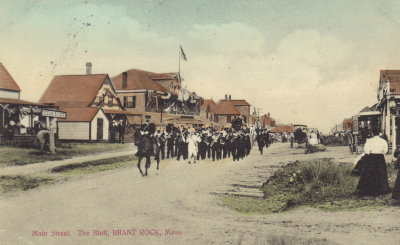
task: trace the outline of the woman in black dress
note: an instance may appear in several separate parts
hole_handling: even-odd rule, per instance
[[[371,196],[384,195],[390,193],[390,188],[388,182],[387,168],[384,156],[388,150],[388,145],[386,141],[379,136],[379,130],[374,130],[373,132],[374,136],[366,141],[364,148],[365,155],[361,159],[358,168],[360,176],[359,182],[357,188],[358,194],[362,196]]]
[[[392,194],[392,199],[397,200],[395,201],[400,201],[400,160],[399,155],[400,157],[400,151],[399,147],[395,149],[394,156],[396,158],[397,158],[396,166],[398,169],[398,171],[394,187]]]

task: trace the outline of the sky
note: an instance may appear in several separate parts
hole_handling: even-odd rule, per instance
[[[254,107],[260,108],[260,114],[269,113],[280,123],[306,124],[326,132],[335,125],[352,116],[366,106],[371,106],[377,102],[377,88],[380,70],[391,69],[400,69],[400,1],[347,1],[235,0],[168,0],[129,1],[83,0],[0,0],[0,60],[17,82],[22,90],[21,99],[37,102],[54,76],[64,74],[85,74],[85,62],[93,63],[93,73],[107,73],[112,77],[126,70],[133,68],[156,72],[178,72],[179,44],[183,47],[188,60],[181,62],[181,73],[184,78],[183,86],[205,98],[223,99],[225,94],[230,94],[233,99],[246,99]]]

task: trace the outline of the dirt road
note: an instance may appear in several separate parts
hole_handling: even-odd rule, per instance
[[[329,147],[326,152],[306,155],[299,149],[290,149],[288,144],[274,144],[261,157],[254,147],[250,156],[243,161],[235,162],[228,160],[217,162],[205,161],[193,164],[169,160],[161,162],[161,170],[157,173],[153,165],[148,178],[142,178],[135,167],[114,170],[98,174],[81,177],[75,177],[67,181],[29,191],[0,196],[0,244],[197,244],[268,244],[268,239],[274,244],[400,244],[400,209],[393,207],[378,211],[360,212],[324,212],[309,208],[301,209],[282,214],[266,215],[241,215],[227,208],[216,193],[248,193],[257,195],[253,189],[238,189],[237,184],[241,181],[247,181],[250,186],[261,182],[281,165],[294,160],[331,157],[340,162],[351,162],[354,158],[345,147]],[[64,232],[67,236],[54,236],[55,231]],[[43,234],[47,231],[47,236],[35,236]],[[135,229],[135,235],[128,235]],[[97,230],[98,236],[93,235]],[[90,234],[85,237],[86,231]]]

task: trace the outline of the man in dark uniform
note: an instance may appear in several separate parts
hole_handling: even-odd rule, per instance
[[[212,139],[212,133],[208,132],[205,137],[206,149],[207,154],[207,158],[210,159],[211,155],[211,144],[213,140]]]
[[[161,158],[163,161],[165,158],[165,149],[166,137],[165,132],[160,132],[162,131],[158,130],[157,137],[157,141],[159,145],[160,148]]]
[[[146,120],[145,124],[143,124],[139,130],[139,134],[138,136],[141,140],[137,143],[138,148],[138,152],[135,154],[139,157],[137,165],[140,171],[143,176],[147,176],[147,169],[150,167],[151,163],[150,157],[154,154],[153,149],[153,140],[152,138],[155,131],[155,126],[154,124],[150,122],[150,116],[145,116]],[[145,170],[145,174],[143,174],[142,170],[140,167],[140,163],[143,157],[147,158],[146,159]]]
[[[207,146],[206,139],[206,135],[203,131],[201,134],[201,140],[198,145],[198,150],[199,154],[198,154],[203,161],[206,157]]]
[[[215,161],[215,159],[219,160],[220,154],[219,155],[220,146],[220,142],[219,133],[215,131],[212,137],[211,147],[212,151],[212,161]]]
[[[125,126],[121,121],[118,125],[118,126],[117,130],[118,128],[119,138],[119,143],[125,144],[124,143],[124,138],[125,130]]]
[[[264,140],[264,131],[260,129],[257,134],[256,139],[261,156],[263,153],[263,148],[265,143]]]
[[[166,129],[167,135],[166,133],[167,149],[167,159],[171,158],[169,157],[173,158],[175,154],[174,153],[174,144],[175,138],[173,125],[171,124],[169,124]]]

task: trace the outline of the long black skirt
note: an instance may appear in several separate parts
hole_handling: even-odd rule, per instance
[[[399,200],[400,200],[400,166],[398,172],[396,179],[392,195],[392,199]]]
[[[390,188],[388,183],[388,179],[386,163],[383,154],[367,154],[361,158],[359,166],[360,177],[357,188],[358,194],[364,196],[371,196],[384,195],[390,193]]]

